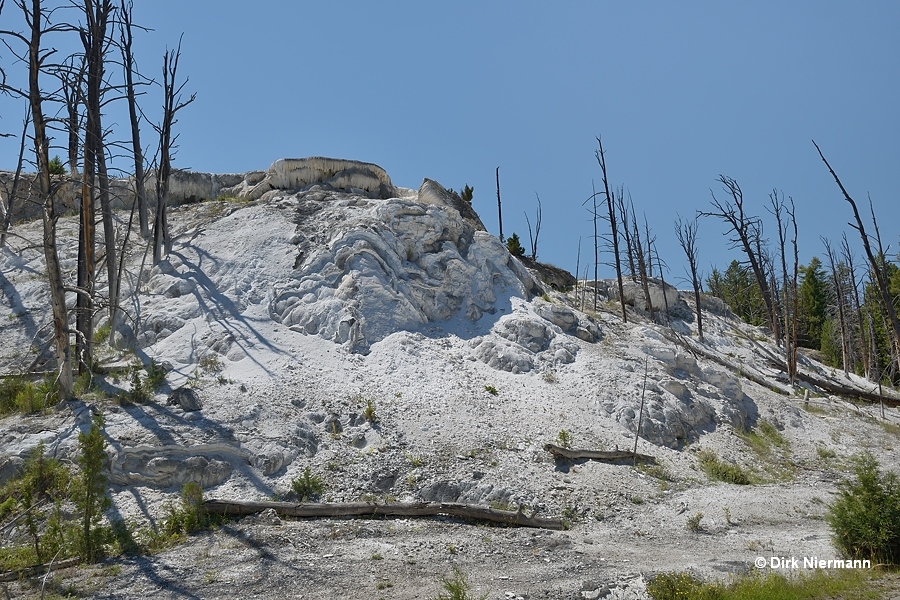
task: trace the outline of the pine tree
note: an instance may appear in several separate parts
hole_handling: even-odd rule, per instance
[[[110,505],[110,501],[106,494],[107,481],[103,469],[106,442],[103,436],[104,419],[100,411],[93,414],[90,431],[80,433],[78,439],[80,454],[78,460],[80,472],[76,493],[76,504],[81,512],[81,531],[80,548],[82,559],[92,562],[98,559],[101,553],[102,539],[100,533],[100,521],[103,513]]]
[[[517,234],[513,233],[507,240],[507,248],[509,252],[512,256],[518,257],[522,257],[525,255],[525,251]]]
[[[827,314],[829,287],[826,276],[821,262],[817,257],[813,257],[808,265],[801,269],[802,281],[798,291],[799,344],[804,347],[815,349],[821,349],[822,330]]]

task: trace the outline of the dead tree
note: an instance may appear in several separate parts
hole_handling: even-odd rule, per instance
[[[606,200],[609,221],[610,225],[612,248],[622,315],[623,321],[627,323],[627,316],[625,302],[619,249],[618,230],[616,224],[616,216],[614,208],[614,199],[610,192],[605,159],[605,153],[603,149],[601,137],[596,138],[599,148],[595,152],[595,156],[601,169],[602,179],[604,188],[603,192]],[[596,213],[596,203],[594,212]],[[597,261],[595,257],[595,266]]]
[[[78,57],[72,55],[57,72],[57,77],[62,85],[60,89],[65,104],[66,112],[65,127],[68,136],[67,153],[67,159],[69,167],[69,173],[74,176],[78,174],[78,166],[80,142],[80,135],[83,121],[80,108],[82,105],[84,80],[86,67],[85,55]]]
[[[765,304],[771,329],[776,338],[779,329],[776,306],[773,300],[765,266],[760,251],[762,247],[762,238],[761,223],[758,218],[749,216],[745,212],[742,191],[736,180],[721,174],[718,179],[733,200],[721,202],[711,189],[713,211],[697,213],[701,216],[719,218],[727,224],[734,235],[730,240],[733,248],[739,248],[744,252],[758,285]]]
[[[542,219],[542,208],[540,199],[538,194],[536,192],[537,204],[536,220],[534,232],[532,236],[532,227],[526,211],[525,215],[529,233],[531,252],[531,259],[536,260],[537,253],[538,239],[541,227]]]
[[[177,85],[177,69],[181,51],[181,39],[178,45],[176,50],[167,50],[164,55],[163,64],[163,83],[164,99],[162,123],[155,127],[159,136],[160,161],[157,176],[157,210],[153,236],[153,256],[155,265],[171,252],[171,242],[167,220],[168,187],[172,161],[177,137],[171,134],[177,112],[195,100],[197,94],[192,94],[186,101],[182,100],[181,94],[188,80]]]
[[[83,99],[85,110],[84,149],[84,165],[82,175],[81,226],[79,252],[78,287],[85,292],[78,295],[76,319],[78,333],[79,372],[89,371],[93,362],[93,328],[96,260],[95,199],[99,199],[101,207],[109,297],[117,296],[116,244],[110,197],[102,116],[105,88],[105,62],[111,39],[107,31],[114,8],[111,0],[84,0],[82,11],[86,23],[78,29],[84,51],[84,90]]]
[[[873,252],[856,204],[844,187],[842,183],[816,143],[812,141],[819,155],[825,164],[845,198],[852,208],[856,224],[850,223],[851,227],[857,230],[860,236],[870,267],[875,279],[888,319],[893,330],[893,345],[896,350],[896,354],[900,356],[900,320],[895,309],[887,280],[879,262],[884,259],[883,253],[877,258]],[[877,230],[877,222],[874,218],[873,211],[873,223]]]
[[[11,225],[15,200],[18,195],[19,188],[24,161],[24,154],[26,146],[28,129],[31,122],[31,115],[30,106],[27,106],[26,114],[23,120],[23,127],[20,139],[19,151],[16,165],[16,169],[11,187],[7,191],[8,202],[4,208],[0,202],[0,210],[4,211],[2,217],[2,223],[0,223],[0,248],[5,247],[9,229]]]
[[[778,231],[779,253],[782,281],[781,280],[782,298],[784,350],[788,379],[793,386],[797,370],[796,357],[797,286],[798,273],[799,267],[797,255],[797,228],[793,198],[789,197],[790,203],[790,209],[785,204],[783,194],[779,195],[776,189],[769,195],[771,206],[770,210],[775,217]],[[793,245],[794,251],[793,276],[789,277],[787,264],[786,243],[787,229],[789,225],[786,218],[789,217],[793,225]],[[773,290],[778,286],[772,285]]]
[[[502,226],[502,216],[501,197],[500,193],[499,172],[499,166],[498,166],[495,173],[496,177],[496,190],[498,209],[499,238],[501,243],[505,243]]]
[[[634,243],[631,237],[631,228],[630,223],[629,208],[624,199],[624,189],[620,187],[616,194],[616,209],[619,219],[620,232],[622,233],[625,243],[625,252],[629,265],[629,273],[632,281],[637,283],[637,271],[635,261],[636,252],[634,248]]]
[[[40,74],[46,74],[51,67],[48,60],[56,53],[54,48],[43,48],[44,36],[65,30],[64,26],[53,25],[44,11],[40,0],[32,0],[29,6],[26,0],[17,0],[16,4],[21,11],[28,28],[27,34],[9,30],[0,30],[0,35],[9,49],[12,40],[24,44],[26,52],[15,57],[28,66],[28,85],[26,89],[18,89],[8,84],[3,73],[0,85],[1,91],[29,100],[36,165],[36,191],[42,207],[43,246],[50,292],[50,301],[53,324],[58,393],[61,400],[71,397],[73,389],[68,319],[62,272],[58,255],[56,235],[56,225],[60,215],[55,197],[58,187],[51,179],[49,154],[48,121],[44,111],[44,103],[49,97],[40,86]],[[0,14],[4,3],[0,0]]]
[[[133,31],[134,27],[132,19],[133,2],[122,0],[120,11],[121,18],[120,25],[120,45],[125,82],[125,93],[128,103],[134,164],[134,190],[139,222],[141,237],[145,239],[149,238],[150,234],[145,186],[144,159],[140,136],[140,122],[135,81],[136,70],[133,52]]]
[[[690,221],[684,221],[679,217],[676,222],[675,230],[678,241],[685,254],[688,261],[689,272],[694,293],[697,313],[698,327],[698,337],[703,342],[703,332],[701,303],[700,276],[698,270],[698,258],[697,235],[699,224],[698,218],[696,217]]]

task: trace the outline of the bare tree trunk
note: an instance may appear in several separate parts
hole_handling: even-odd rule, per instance
[[[722,219],[730,226],[736,237],[731,239],[733,247],[739,248],[745,253],[758,285],[765,304],[768,315],[769,324],[774,335],[778,339],[779,326],[777,315],[762,259],[759,253],[761,246],[761,224],[757,218],[747,216],[744,211],[742,191],[736,180],[721,174],[718,180],[732,197],[733,203],[729,202],[722,203],[712,192],[712,204],[716,212],[699,212],[700,216],[712,216]]]
[[[176,86],[177,69],[180,56],[181,40],[175,51],[167,50],[164,56],[163,68],[164,107],[162,124],[156,128],[160,136],[160,164],[157,174],[157,192],[158,198],[156,220],[153,234],[154,264],[159,263],[163,257],[163,250],[166,257],[171,251],[171,241],[167,221],[168,186],[175,140],[172,136],[172,128],[177,112],[195,100],[197,94],[192,94],[187,101],[181,101],[181,93],[188,80]]]
[[[540,199],[538,194],[536,192],[537,202],[536,222],[533,237],[532,234],[532,230],[530,221],[526,212],[525,215],[528,228],[531,248],[531,259],[536,260],[537,253],[538,239],[541,227],[542,217],[542,208]]]
[[[73,389],[68,320],[62,274],[57,250],[56,227],[58,216],[55,199],[56,190],[51,183],[49,161],[49,141],[46,134],[46,121],[43,111],[44,96],[40,88],[39,77],[44,68],[44,62],[50,51],[41,49],[44,17],[40,0],[33,0],[30,11],[24,1],[20,5],[31,27],[28,43],[29,69],[29,86],[28,91],[34,135],[35,153],[37,164],[37,178],[39,199],[42,203],[43,243],[50,293],[51,310],[54,328],[54,343],[57,367],[57,381],[60,401],[71,397]]]
[[[691,222],[684,222],[679,218],[676,222],[676,235],[681,246],[688,260],[692,285],[694,292],[698,323],[698,337],[703,342],[703,335],[700,282],[698,271],[698,259],[697,236],[699,223],[696,216]]]
[[[598,135],[597,140],[599,149],[594,153],[601,169],[603,183],[610,225],[615,268],[623,321],[627,323],[627,317],[624,294],[621,266],[621,261],[619,251],[618,231],[613,197],[610,192],[607,174],[607,169],[605,161],[605,156],[601,139]],[[595,268],[597,262],[599,257],[595,257]],[[595,204],[595,212],[596,214],[596,202]]]
[[[122,0],[120,12],[122,16],[120,40],[125,79],[125,90],[128,103],[132,137],[132,146],[134,162],[135,201],[137,204],[141,238],[149,239],[150,234],[147,203],[145,195],[145,180],[143,152],[140,139],[140,120],[138,112],[134,79],[135,69],[132,49],[133,37],[132,11],[133,5],[132,0]]]
[[[18,191],[24,159],[24,153],[26,144],[28,128],[31,122],[31,108],[29,104],[24,118],[16,169],[13,180],[12,187],[8,194],[8,201],[2,221],[2,231],[0,231],[0,248],[5,247],[6,243],[7,234],[11,224],[15,199],[18,195]]]
[[[813,140],[814,145],[842,193],[846,201],[850,204],[854,214],[856,225],[850,225],[860,233],[861,240],[873,273],[893,331],[893,342],[899,356],[900,354],[900,320],[895,309],[886,278],[881,268],[879,261],[873,253],[855,202],[850,196],[819,148]]]
[[[498,209],[499,238],[502,243],[505,243],[502,226],[502,212],[500,191],[499,174],[499,165],[496,169],[496,190]]]

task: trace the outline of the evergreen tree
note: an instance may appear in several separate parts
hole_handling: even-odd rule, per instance
[[[828,299],[830,291],[827,278],[821,262],[817,257],[813,257],[808,265],[800,269],[802,281],[798,291],[798,341],[801,346],[814,349],[821,349],[822,330],[827,314]]]
[[[80,548],[82,558],[90,562],[97,560],[101,554],[102,541],[100,523],[103,511],[111,505],[106,493],[107,478],[103,472],[103,462],[106,457],[104,449],[106,444],[102,431],[105,420],[99,411],[93,415],[91,427],[88,432],[79,434],[78,439],[80,454],[78,460],[80,471],[76,491],[76,504],[81,512],[81,531]]]
[[[507,248],[510,254],[516,257],[523,257],[525,254],[525,250],[521,243],[519,238],[517,234],[513,233],[507,240]]]
[[[723,274],[714,269],[707,281],[707,289],[711,295],[718,297],[727,303],[735,314],[748,323],[759,326],[768,323],[767,309],[758,285],[750,269],[734,259]]]

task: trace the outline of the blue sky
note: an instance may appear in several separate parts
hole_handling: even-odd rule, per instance
[[[382,165],[397,185],[416,188],[426,176],[450,187],[475,186],[474,204],[491,233],[498,233],[493,170],[500,166],[505,235],[517,231],[527,244],[526,210],[534,221],[536,192],[545,207],[537,258],[574,271],[579,236],[582,244],[582,269],[592,252],[590,216],[582,205],[601,178],[595,158],[596,136],[603,135],[611,185],[629,190],[639,215],[645,214],[674,281],[684,277],[684,259],[673,234],[673,220],[706,210],[719,173],[735,178],[744,189],[747,211],[767,218],[768,194],[775,188],[796,200],[802,261],[823,253],[820,235],[837,241],[853,216],[810,141],[814,138],[863,209],[871,195],[885,241],[896,254],[900,216],[896,179],[900,164],[900,3],[811,1],[699,2],[495,2],[349,1],[305,2],[258,0],[253,4],[224,0],[155,0],[136,3],[135,21],[154,30],[137,36],[136,51],[141,69],[157,78],[163,49],[184,33],[181,71],[198,100],[179,114],[177,166],[201,171],[238,172],[267,168],[276,158],[319,155],[362,160]],[[700,223],[700,263],[705,272],[740,256],[728,248],[721,223],[705,218]],[[0,102],[0,129],[17,130],[21,107]],[[0,139],[0,168],[13,168],[16,142]],[[148,117],[158,120],[159,92],[151,89],[144,102]],[[112,107],[107,124],[124,131],[126,120]],[[10,27],[14,7],[7,4],[0,28]],[[774,242],[774,223],[766,230]]]

